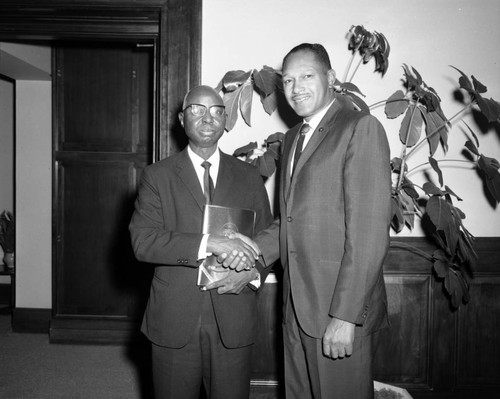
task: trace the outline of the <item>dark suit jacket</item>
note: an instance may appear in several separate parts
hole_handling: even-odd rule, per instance
[[[142,330],[149,339],[156,344],[173,348],[183,347],[188,341],[200,315],[202,295],[211,295],[215,314],[223,343],[230,348],[253,344],[257,318],[256,293],[247,286],[239,295],[218,295],[215,289],[208,293],[202,293],[196,284],[199,262],[197,258],[202,235],[202,219],[205,197],[186,149],[181,152],[145,168],[142,174],[134,213],[129,227],[134,251],[138,260],[156,264],[150,295],[142,326]],[[256,213],[256,232],[267,226],[272,219],[267,195],[261,177],[256,168],[221,152],[219,172],[212,204],[232,207],[254,209]]]
[[[382,271],[382,265],[388,249],[391,197],[390,163],[389,148],[385,132],[381,124],[372,116],[353,110],[343,97],[339,96],[317,127],[299,160],[291,182],[290,179],[290,160],[300,125],[293,128],[285,135],[280,182],[280,218],[256,238],[266,263],[281,257],[281,262],[284,266],[284,299],[286,307],[292,295],[297,317],[303,330],[312,337],[321,338],[330,320],[334,317],[357,324],[356,335],[366,335],[380,328],[386,321],[386,294]]]

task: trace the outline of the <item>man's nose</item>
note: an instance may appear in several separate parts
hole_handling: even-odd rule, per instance
[[[203,121],[209,123],[213,122],[213,118],[214,119],[209,110],[208,108],[202,118]]]
[[[293,93],[301,93],[299,92],[303,91],[303,85],[301,83],[296,81],[296,82],[293,83],[292,90]]]

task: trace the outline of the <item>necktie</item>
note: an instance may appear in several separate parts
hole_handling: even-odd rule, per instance
[[[294,156],[292,171],[292,176],[294,171],[302,152],[302,149],[306,133],[308,133],[311,128],[309,124],[305,123],[301,126],[300,131],[300,135],[298,140],[297,143],[295,151]]]
[[[200,165],[205,169],[204,176],[204,195],[206,199],[206,204],[211,204],[214,188],[214,186],[212,178],[211,178],[209,170],[211,166],[211,163],[205,161]]]

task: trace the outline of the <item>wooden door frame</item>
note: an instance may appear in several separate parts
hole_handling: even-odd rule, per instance
[[[55,43],[59,41],[78,40],[134,40],[140,43],[154,43],[157,49],[155,68],[155,92],[153,160],[159,160],[180,150],[174,135],[178,111],[184,95],[189,88],[199,84],[201,77],[201,30],[202,0],[43,0],[1,0],[0,5],[0,41]]]

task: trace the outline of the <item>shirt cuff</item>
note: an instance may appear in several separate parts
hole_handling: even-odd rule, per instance
[[[257,275],[255,279],[249,282],[249,284],[253,286],[256,290],[260,288],[261,284],[261,277],[259,272],[257,270]]]
[[[209,234],[204,234],[200,243],[200,246],[198,252],[198,260],[203,259],[204,259],[210,255],[212,254],[210,253],[208,253],[207,250],[207,246]]]

